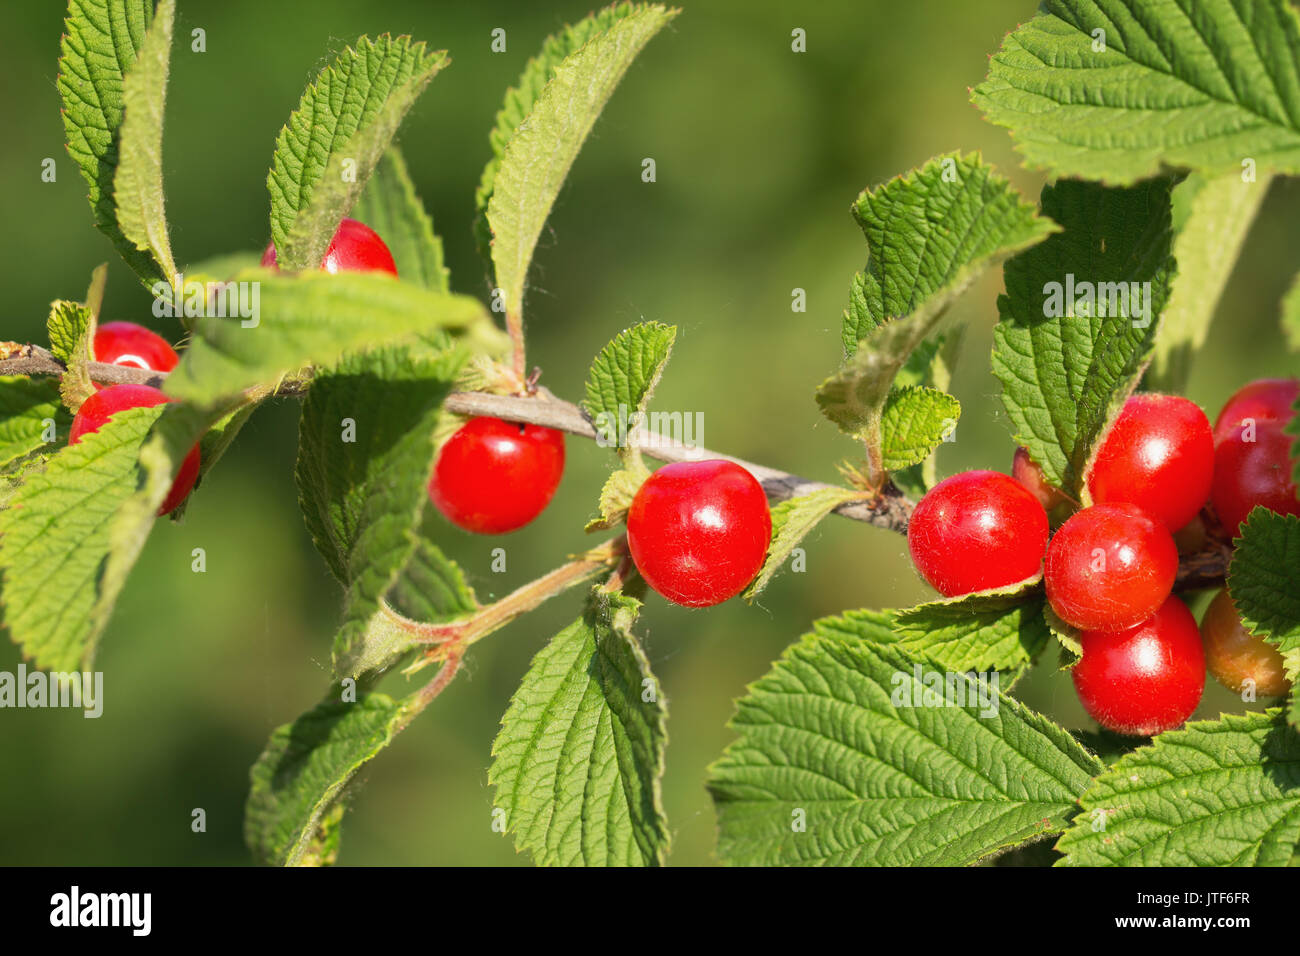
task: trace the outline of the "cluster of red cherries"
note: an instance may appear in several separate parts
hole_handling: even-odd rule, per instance
[[[1075,512],[1051,535],[1048,511],[1071,507],[1061,490],[1051,487],[1023,448],[1016,454],[1012,477],[986,470],[960,473],[934,486],[917,505],[908,529],[909,550],[921,576],[947,597],[1013,585],[1043,573],[1048,602],[1059,619],[1079,631],[1083,655],[1071,672],[1084,708],[1103,726],[1126,735],[1150,735],[1182,724],[1199,704],[1207,670],[1235,692],[1251,684],[1263,696],[1283,694],[1288,687],[1278,651],[1245,630],[1225,588],[1210,604],[1199,629],[1185,604],[1172,594],[1179,558],[1175,536],[1204,539],[1207,500],[1224,533],[1231,536],[1257,504],[1279,513],[1300,514],[1289,458],[1291,438],[1282,432],[1300,388],[1299,380],[1264,380],[1245,386],[1226,404],[1213,430],[1197,405],[1176,395],[1140,394],[1129,399],[1099,451],[1086,479],[1093,505]],[[759,572],[768,549],[772,524],[764,489],[745,467],[722,459],[665,464],[641,485],[626,516],[630,557],[649,586],[673,603],[689,607],[714,606],[739,594]],[[427,490],[433,504],[453,524],[480,535],[509,533],[533,521],[553,499],[566,464],[563,432],[484,416],[470,419],[447,440],[440,452]],[[164,373],[178,365],[178,355],[161,336],[130,322],[99,325],[93,343],[94,359]],[[398,275],[393,257],[380,236],[357,220],[344,219],[321,264],[324,272],[373,271]],[[120,384],[97,388],[80,406],[70,432],[71,445],[124,409],[159,405],[170,400],[160,390],[144,385]],[[197,444],[180,468],[158,514],[172,512],[190,494],[201,466]],[[273,243],[262,257],[262,266],[277,267]]]
[[[174,369],[180,360],[178,354],[166,340],[149,329],[130,322],[109,322],[98,326],[92,344],[92,356],[95,361],[166,373]],[[331,273],[343,271],[379,271],[397,275],[393,258],[385,243],[373,230],[356,220],[344,219],[328,247],[322,263],[322,270]],[[105,386],[95,385],[96,391],[85,399],[74,417],[69,436],[69,445],[76,445],[85,434],[98,431],[114,414],[132,408],[157,406],[172,400],[158,389],[148,385],[127,383]],[[197,443],[186,456],[158,512],[159,517],[171,513],[186,499],[196,482],[200,468],[200,451]],[[261,261],[262,266],[276,267],[274,243],[268,245]]]
[[[1245,629],[1225,588],[1211,601],[1199,629],[1188,607],[1172,593],[1179,562],[1178,540],[1194,551],[1216,530],[1231,539],[1256,505],[1283,514],[1300,514],[1300,499],[1292,479],[1291,437],[1283,432],[1300,389],[1298,379],[1269,379],[1248,383],[1226,403],[1213,428],[1199,406],[1180,396],[1140,392],[1127,401],[1095,457],[1085,482],[1093,504],[1075,511],[1051,534],[1048,513],[1070,509],[1071,501],[1049,484],[1023,447],[1016,452],[1012,477],[992,471],[968,471],[938,483],[917,505],[908,528],[909,551],[920,574],[947,598],[1010,586],[1042,574],[1047,600],[1058,619],[1078,631],[1083,655],[1071,672],[1084,709],[1105,728],[1125,735],[1148,736],[1182,725],[1200,703],[1207,671],[1235,693],[1251,688],[1260,696],[1279,696],[1289,689],[1279,651]]]
[[[747,470],[728,460],[673,463],[658,470],[641,487],[628,514],[628,543],[633,561],[649,585],[672,602],[691,607],[713,606],[739,594],[760,569],[770,541],[771,523],[764,490]],[[564,433],[550,428],[481,416],[470,419],[444,443],[427,490],[432,502],[449,521],[466,530],[482,534],[501,534],[519,529],[537,518],[555,495],[565,467]],[[94,360],[160,372],[170,372],[180,361],[175,350],[159,335],[134,323],[110,322],[98,327],[93,344]],[[326,272],[366,271],[398,275],[390,249],[376,232],[355,219],[344,219],[329,246],[320,268]],[[83,402],[71,426],[70,445],[100,428],[112,415],[129,408],[155,406],[171,400],[159,390],[147,385],[119,384],[100,388]],[[159,511],[162,516],[177,508],[194,487],[201,463],[197,444],[185,459]],[[277,268],[276,250],[271,242],[260,261],[264,267]]]
[[[727,459],[671,463],[655,471],[637,490],[627,516],[627,547],[638,572],[657,593],[676,604],[691,608],[720,604],[742,592],[760,570],[770,542],[771,520],[764,489],[748,470]],[[540,426],[482,417],[472,419],[448,439],[439,456],[429,488],[431,499],[440,512],[457,526],[475,533],[498,534],[515,530],[534,520],[552,499],[562,476],[564,461],[563,433]]]

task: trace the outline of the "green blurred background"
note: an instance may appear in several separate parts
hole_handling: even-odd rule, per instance
[[[1006,133],[983,123],[967,97],[1005,33],[1034,13],[1027,0],[901,4],[886,0],[685,2],[683,13],[630,70],[575,166],[537,253],[529,309],[530,358],[559,395],[578,397],[590,356],[620,329],[643,319],[676,323],[680,337],[655,407],[704,413],[707,446],[829,481],[836,461],[855,450],[817,413],[811,391],[840,359],[839,322],[852,273],[865,263],[865,245],[848,211],[856,194],[945,151],[978,149],[1032,197],[1043,177],[1020,169]],[[157,527],[101,644],[106,710],[98,721],[62,711],[0,711],[0,863],[245,864],[240,824],[248,770],[272,728],[313,705],[323,691],[340,595],[300,524],[292,476],[297,404],[288,400],[259,412],[194,499],[182,524]],[[484,273],[471,239],[472,200],[500,96],[547,34],[590,11],[592,3],[180,0],[164,154],[173,245],[179,262],[264,246],[269,232],[266,175],[276,133],[327,56],[361,33],[410,33],[453,55],[408,119],[399,141],[443,239],[456,290],[483,295]],[[808,540],[808,572],[779,576],[757,605],[688,612],[651,597],[640,630],[671,704],[665,797],[676,865],[714,863],[715,819],[704,785],[705,767],[727,744],[733,701],[814,618],[854,606],[905,606],[929,595],[911,570],[900,535],[831,519]],[[492,824],[487,765],[499,718],[535,651],[578,612],[575,592],[480,643],[451,689],[368,768],[345,821],[341,864],[524,864]],[[65,151],[55,83],[63,7],[57,0],[17,0],[0,11],[0,88],[5,105],[0,285],[5,295],[3,339],[40,342],[49,301],[83,295],[92,267],[113,257],[109,243],[91,227],[85,184]],[[1277,303],[1293,268],[1300,187],[1275,185],[1230,286],[1189,390],[1212,414],[1241,380],[1296,369],[1277,332]],[[435,537],[462,564],[482,600],[503,594],[587,545],[580,528],[612,463],[607,452],[571,439],[569,471],[552,507],[533,526],[505,539],[474,538],[437,522]],[[941,451],[941,473],[973,467],[1009,468],[1013,447],[987,361],[1000,274],[985,277],[956,308],[970,327],[953,386],[965,409],[957,441]],[[113,260],[104,316],[140,321],[175,339],[180,331],[151,317],[147,292]],[[1048,665],[1026,682],[1023,697],[1072,726],[1088,726],[1069,686]],[[1205,715],[1242,705],[1215,685],[1201,707]],[[20,656],[9,641],[0,645],[0,669],[14,671]],[[507,548],[507,573],[491,573],[491,549]],[[507,53],[489,52],[491,30],[507,29]],[[42,158],[58,160],[57,183],[40,182]],[[190,572],[192,548],[207,549],[207,573]],[[792,28],[807,30],[807,53],[790,52]],[[193,54],[185,37],[204,28],[208,51]],[[793,288],[807,290],[808,312],[790,312]],[[656,159],[658,182],[641,182],[642,158]],[[191,832],[191,809],[206,810],[207,832]]]

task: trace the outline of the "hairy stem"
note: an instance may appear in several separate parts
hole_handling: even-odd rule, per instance
[[[459,671],[464,657],[463,650],[457,649],[446,656],[436,675],[417,692],[416,704],[406,715],[395,729],[395,732],[400,732],[420,713],[442,693]]]
[[[512,344],[512,365],[515,377],[522,384],[526,378],[526,357],[522,318],[521,314],[517,310],[507,310],[506,315],[507,330]]]
[[[385,613],[416,642],[433,645],[447,645],[451,650],[432,652],[448,660],[469,646],[553,597],[587,581],[616,564],[627,554],[626,537],[621,535],[522,586],[494,603],[485,606],[469,616],[455,621],[433,624],[416,621],[402,615],[388,605],[383,605]]]

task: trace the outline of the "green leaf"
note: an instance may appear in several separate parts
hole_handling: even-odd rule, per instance
[[[163,409],[155,407],[120,411],[101,428],[53,455],[42,472],[30,474],[7,508],[0,512],[0,572],[3,576],[4,618],[11,637],[40,668],[61,671],[88,669],[117,590],[101,581],[104,565],[114,547],[118,512],[136,491],[140,481],[138,460],[143,441]]]
[[[940,390],[919,385],[893,389],[886,400],[881,416],[882,460],[884,467],[890,470],[901,469],[922,462],[944,441],[950,437],[961,415],[961,406],[956,398]]]
[[[404,159],[399,149],[394,144],[383,155],[350,215],[365,223],[381,235],[393,256],[399,277],[437,292],[450,293],[449,274],[444,262],[442,242],[433,230],[433,222],[416,192]]]
[[[827,487],[803,496],[782,501],[771,508],[772,536],[763,567],[743,595],[750,604],[767,585],[784,564],[796,547],[819,522],[841,505],[862,496],[861,492],[835,487]]]
[[[217,317],[198,318],[195,337],[178,367],[167,377],[166,392],[202,404],[258,386],[269,386],[309,365],[328,366],[350,353],[418,340],[440,329],[452,332],[479,349],[500,350],[505,338],[493,328],[482,304],[470,297],[438,293],[377,273],[332,274],[307,272],[291,275],[254,270],[239,275],[235,281],[256,282],[261,303],[255,325],[244,328],[242,320]]]
[[[861,194],[852,209],[868,243],[869,258],[866,270],[855,277],[842,328],[845,354],[852,357],[862,339],[889,320],[925,312],[937,319],[949,305],[981,272],[1015,252],[1038,243],[1057,228],[1036,214],[1036,210],[975,154],[952,153],[936,157],[918,169]]]
[[[59,390],[64,406],[75,411],[87,397],[96,390],[86,365],[94,359],[93,342],[102,305],[107,273],[107,264],[102,264],[94,270],[85,302],[80,304],[59,299],[52,304],[47,323],[47,331],[50,338],[52,354],[65,363],[67,369],[59,381]]]
[[[475,613],[480,607],[473,590],[465,580],[462,570],[428,539],[420,536],[415,548],[386,596],[387,602],[405,616],[414,620],[432,623],[458,618]]]
[[[556,66],[553,75],[537,97],[525,120],[513,131],[495,174],[487,204],[487,220],[493,237],[491,247],[496,282],[503,293],[507,316],[521,317],[524,288],[537,239],[572,164],[596,120],[624,73],[643,47],[677,13],[658,5],[639,5]]]
[[[89,345],[83,353],[81,345],[85,336],[93,337],[98,317],[101,311],[107,275],[107,264],[102,264],[93,270],[92,277],[85,301],[80,303],[58,300],[52,303],[47,328],[52,354],[67,365],[74,365],[83,356],[89,356]]]
[[[293,722],[277,728],[250,773],[251,787],[245,811],[244,837],[258,863],[286,866],[331,862],[337,850],[341,800],[360,767],[386,747],[414,714],[417,707],[415,695],[397,702],[382,694],[363,695],[354,702],[343,701],[337,686],[319,705]]]
[[[316,269],[341,218],[349,211],[408,108],[436,73],[448,62],[444,51],[429,52],[423,42],[414,42],[408,36],[361,37],[354,47],[347,47],[310,85],[277,140],[272,169],[267,182],[271,197],[271,232],[281,267],[288,270]],[[355,162],[353,182],[343,180],[345,159]],[[302,213],[308,213],[310,222],[297,223]]]
[[[89,185],[89,199],[96,227],[110,239],[123,259],[143,278],[157,274],[151,257],[123,235],[117,223],[114,184],[120,153],[120,137],[124,103],[124,73],[136,61],[152,19],[154,8],[153,0],[70,0],[64,26],[57,84],[60,96],[68,151]]]
[[[388,100],[367,126],[360,130],[333,155],[312,192],[310,199],[299,211],[285,243],[285,260],[290,266],[304,269],[315,268],[323,259],[343,217],[352,210],[369,180],[373,170],[388,149],[406,113],[445,60],[393,90]]]
[[[113,179],[117,221],[123,236],[139,250],[148,252],[157,266],[142,277],[148,282],[161,278],[170,282],[177,272],[171,249],[165,212],[162,160],[162,135],[175,10],[174,0],[160,0],[135,62],[126,73],[122,90],[124,114],[120,134],[120,162]]]
[[[1050,631],[1043,617],[1044,600],[1040,592],[1028,593],[1023,583],[1007,588],[928,603],[897,612],[895,627],[902,648],[911,653],[925,656],[954,671],[1018,671],[1034,660],[1046,645]]]
[[[895,612],[890,610],[860,609],[847,611],[839,615],[826,617],[815,620],[812,625],[812,635],[829,640],[838,640],[851,643],[866,642],[877,644],[887,644],[896,642],[897,638],[894,628]]]
[[[914,385],[928,386],[947,392],[951,385],[951,374],[960,353],[966,327],[956,326],[943,333],[925,341],[913,352],[896,377],[895,388],[904,388]],[[905,495],[918,499],[939,481],[936,454],[931,454],[918,464],[892,471],[890,479]]]
[[[51,455],[47,453],[35,453],[4,468],[0,475],[0,510],[8,507],[29,476],[41,473],[45,468]],[[0,604],[3,600],[3,593],[0,591]]]
[[[487,211],[493,191],[496,175],[514,133],[528,115],[557,68],[565,59],[589,43],[594,37],[607,31],[611,25],[640,8],[631,3],[618,3],[594,13],[550,36],[544,41],[541,51],[529,60],[515,85],[507,90],[489,138],[493,153],[484,170],[476,194],[476,220],[474,228],[479,249],[486,262],[491,262],[491,229],[488,224]]]
[[[1292,282],[1284,296],[1281,307],[1281,324],[1289,345],[1292,350],[1300,351],[1300,273],[1298,273]]]
[[[1053,610],[1050,604],[1045,602],[1042,608],[1044,621],[1053,636],[1058,642],[1061,652],[1059,669],[1068,670],[1074,667],[1082,657],[1081,631],[1063,621]]]
[[[1006,293],[998,298],[1001,319],[995,329],[993,369],[1003,386],[1003,402],[1016,429],[1016,439],[1042,468],[1048,481],[1076,499],[1081,495],[1086,467],[1108,424],[1137,383],[1151,353],[1174,265],[1171,255],[1171,178],[1160,178],[1124,190],[1086,182],[1064,180],[1043,189],[1042,209],[1066,230],[1005,264]]]
[[[440,623],[470,616],[481,609],[460,568],[427,539],[420,537],[384,598],[385,603],[408,619],[428,623]],[[422,646],[406,625],[386,613],[378,613],[369,618],[363,633],[355,631],[351,639],[345,669],[362,676],[362,682],[371,683],[412,651]]]
[[[405,349],[387,349],[349,358],[315,379],[303,405],[296,473],[300,504],[315,545],[346,590],[344,623],[333,644],[336,677],[357,677],[356,660],[365,656],[365,636],[371,618],[380,612],[380,602],[415,551],[434,455],[433,437],[446,395],[450,392],[464,357],[463,352],[424,357]]]
[[[670,838],[660,795],[666,737],[666,704],[642,649],[629,631],[641,606],[635,599],[595,588],[583,616],[553,638],[533,660],[502,721],[502,729],[494,743],[489,779],[517,847],[544,865],[662,865]]]
[[[1228,584],[1232,599],[1244,625],[1252,633],[1260,635],[1277,647],[1283,656],[1288,677],[1293,683],[1300,683],[1300,517],[1276,513],[1257,506],[1249,515],[1235,544],[1229,567]]]
[[[75,362],[75,351],[79,341],[92,324],[93,318],[89,310],[81,304],[64,300],[58,300],[51,304],[51,312],[47,322],[47,330],[51,345],[51,353],[65,364]]]
[[[620,427],[625,422],[629,432],[635,431],[669,358],[676,334],[676,327],[649,321],[622,331],[598,353],[591,366],[587,379],[584,407],[594,423],[603,445],[624,448]]]
[[[1167,0],[1044,0],[1041,13],[1004,39],[1001,50],[991,58],[988,79],[973,90],[972,99],[990,122],[1008,128],[1027,164],[1061,176],[1077,176],[1123,186],[1175,166],[1216,174],[1242,170],[1244,159],[1254,160],[1261,170],[1300,173],[1300,32],[1294,11],[1285,0],[1198,0],[1192,7]]]
[[[627,466],[614,471],[602,486],[598,505],[599,515],[587,523],[583,529],[588,533],[611,528],[624,521],[639,488],[650,475],[650,471],[639,458],[629,458]]]
[[[935,158],[921,168],[862,195],[853,208],[869,244],[868,270],[857,278],[842,332],[848,360],[818,388],[816,399],[823,413],[846,433],[866,441],[869,452],[881,453],[883,410],[895,381],[915,350],[937,329],[949,305],[987,267],[1042,240],[1056,229],[1053,223],[1036,215],[1004,178],[998,176],[976,156],[948,155]]]
[[[1204,182],[1192,200],[1189,218],[1179,231],[1172,252],[1180,267],[1162,317],[1151,367],[1147,374],[1147,387],[1159,391],[1184,392],[1193,356],[1205,345],[1209,327],[1251,225],[1272,181],[1266,174],[1257,182],[1243,182],[1239,172],[1227,174]]]
[[[789,649],[739,704],[731,726],[740,734],[710,770],[710,785],[720,821],[719,855],[726,863],[748,865],[961,865],[973,863],[1003,848],[1063,830],[1076,808],[1075,801],[1102,766],[1060,727],[965,674],[953,675],[954,706],[943,706],[943,690],[926,706],[911,706],[928,673],[943,681],[933,664],[893,646],[809,635]]]
[[[0,467],[5,467],[40,450],[53,450],[52,442],[67,435],[72,421],[60,402],[58,382],[53,378],[29,378],[25,376],[0,376]]]
[[[1300,736],[1285,726],[1277,709],[1187,724],[1186,729],[1162,733],[1149,745],[1123,757],[1094,781],[1080,799],[1081,812],[1056,846],[1066,856],[1057,865],[1076,866],[1287,866],[1300,839]]]

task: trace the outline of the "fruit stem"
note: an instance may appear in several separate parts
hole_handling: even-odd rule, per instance
[[[602,590],[611,593],[621,591],[627,583],[631,576],[636,573],[635,566],[630,554],[624,554],[616,570],[602,586]]]

